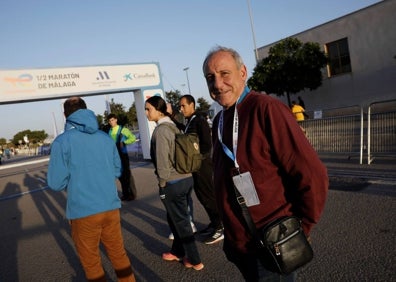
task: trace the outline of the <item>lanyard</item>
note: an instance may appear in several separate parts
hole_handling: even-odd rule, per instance
[[[239,169],[239,165],[236,158],[237,154],[238,137],[239,121],[238,115],[237,108],[238,103],[242,102],[243,100],[250,91],[249,87],[245,87],[244,91],[240,97],[238,99],[235,105],[234,111],[233,124],[232,145],[233,153],[222,141],[223,128],[224,118],[224,108],[222,111],[219,118],[218,131],[218,138],[226,155],[232,160],[234,161],[235,168]]]
[[[192,120],[197,116],[195,115],[194,114],[188,122],[185,128],[184,133],[186,133]]]

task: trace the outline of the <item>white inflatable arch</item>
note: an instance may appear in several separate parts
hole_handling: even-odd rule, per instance
[[[44,100],[60,99],[75,96],[90,96],[133,92],[136,108],[143,154],[144,159],[150,159],[150,154],[149,150],[151,134],[155,126],[153,122],[148,122],[144,110],[144,103],[146,99],[154,95],[158,95],[164,98],[164,94],[162,80],[160,73],[159,63],[150,63],[95,66],[40,69],[10,70],[0,70],[0,104],[5,104],[29,102]]]

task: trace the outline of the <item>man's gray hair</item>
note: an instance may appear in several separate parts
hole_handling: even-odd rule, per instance
[[[217,45],[209,51],[203,63],[203,71],[205,74],[205,69],[207,65],[208,60],[215,54],[219,52],[226,52],[230,54],[234,59],[238,69],[240,69],[244,64],[242,57],[240,56],[238,52],[231,48],[226,47]]]

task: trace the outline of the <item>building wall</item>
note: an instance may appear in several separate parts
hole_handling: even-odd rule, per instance
[[[314,91],[307,90],[290,97],[301,96],[305,102],[307,110],[320,110],[356,105],[367,107],[371,102],[396,99],[396,0],[385,0],[378,3],[302,32],[291,36],[297,38],[303,42],[319,42],[323,51],[325,44],[347,37],[348,41],[351,62],[352,72],[331,77],[327,77],[327,70],[323,69],[323,85]],[[279,42],[275,42],[269,45],[259,48],[258,52],[260,60],[268,55],[269,48]],[[285,98],[280,98],[285,101]]]

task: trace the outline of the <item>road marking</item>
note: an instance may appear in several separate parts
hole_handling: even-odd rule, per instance
[[[22,166],[27,165],[34,164],[38,163],[45,162],[49,161],[49,158],[43,158],[45,159],[36,160],[32,161],[20,162],[12,164],[6,165],[2,165],[0,166],[0,170],[2,170],[10,168]]]
[[[370,180],[368,182],[371,184],[388,185],[396,185],[396,180]]]
[[[46,184],[47,183],[46,179],[40,178],[41,177],[36,177],[37,180],[41,181],[41,182]]]
[[[43,191],[49,188],[47,185],[46,187],[45,187],[38,189],[28,191],[20,193],[14,194],[8,196],[2,197],[0,197],[0,201],[2,201],[12,199],[23,196],[24,195],[31,194],[37,192]]]

